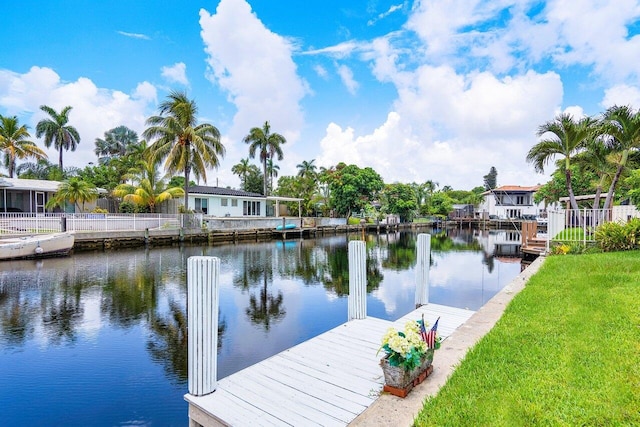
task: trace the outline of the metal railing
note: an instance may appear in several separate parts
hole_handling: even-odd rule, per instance
[[[595,231],[598,226],[607,222],[616,222],[625,223],[635,217],[640,217],[640,212],[635,206],[630,205],[626,206],[615,206],[611,209],[597,209],[585,208],[576,210],[572,209],[568,209],[552,210],[548,211],[548,222],[547,226],[548,246],[550,242],[574,242],[586,244],[595,241]]]
[[[139,231],[150,229],[201,228],[203,218],[201,214],[129,214],[119,213],[115,214],[91,213],[77,213],[73,214],[61,213],[0,213],[0,235],[31,234],[51,233],[64,231],[87,232],[132,231]]]

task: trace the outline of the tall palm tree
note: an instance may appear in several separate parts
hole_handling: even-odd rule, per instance
[[[255,158],[256,152],[258,152],[263,166],[264,186],[264,195],[267,196],[267,160],[277,155],[278,160],[283,160],[283,154],[281,145],[287,142],[283,135],[276,133],[271,133],[269,122],[266,120],[262,128],[256,127],[252,128],[249,133],[244,139],[244,142],[250,144],[249,149],[250,158]]]
[[[546,164],[556,156],[563,156],[565,164],[565,175],[566,183],[572,209],[578,210],[577,204],[573,190],[571,180],[571,170],[570,166],[572,157],[582,149],[588,139],[592,134],[595,122],[592,118],[586,117],[576,122],[570,114],[566,113],[558,114],[555,119],[547,122],[540,126],[536,135],[540,137],[550,132],[551,136],[540,141],[529,150],[526,158],[528,163],[533,163],[534,167],[537,172],[543,172]]]
[[[83,203],[82,209],[84,209],[84,203],[98,199],[98,192],[94,185],[77,177],[72,177],[62,183],[55,194],[47,203],[47,207],[62,206],[67,202],[73,203],[79,211],[80,209],[79,202]]]
[[[31,138],[26,125],[19,126],[17,117],[7,117],[0,115],[0,152],[4,153],[3,162],[8,171],[9,178],[13,178],[16,168],[16,159],[22,160],[31,157],[37,160],[47,158],[46,153],[27,138]]]
[[[604,143],[603,139],[594,135],[587,140],[585,144],[585,150],[574,156],[574,160],[577,165],[583,169],[593,173],[597,175],[598,179],[595,185],[596,190],[592,209],[600,209],[600,199],[604,186],[611,181],[615,172],[615,164],[617,164],[614,159],[618,156]]]
[[[124,201],[133,203],[139,206],[148,207],[150,212],[154,214],[156,206],[164,201],[180,197],[184,195],[184,190],[177,187],[168,188],[164,179],[160,177],[157,164],[148,159],[138,161],[138,169],[133,171],[129,177],[133,180],[135,184],[120,184],[113,190],[113,194],[117,197],[121,197]]]
[[[96,138],[95,143],[96,148],[94,150],[101,164],[108,163],[112,158],[126,156],[138,142],[138,136],[136,132],[125,126],[119,126],[109,130],[104,133],[104,139],[100,138]]]
[[[239,163],[233,166],[231,170],[233,174],[238,175],[241,181],[243,188],[246,178],[247,174],[251,171],[251,167],[249,158],[242,158]]]
[[[50,116],[50,118],[43,119],[36,124],[36,137],[39,138],[44,135],[44,142],[47,149],[53,144],[54,148],[59,151],[59,168],[63,171],[63,150],[69,151],[75,151],[80,141],[80,137],[78,131],[72,126],[68,125],[69,117],[69,113],[72,108],[71,106],[65,106],[59,114],[53,108],[43,105],[39,108]]]
[[[194,101],[189,99],[185,92],[172,91],[159,107],[159,115],[148,118],[146,124],[151,126],[143,132],[143,136],[149,140],[155,140],[150,147],[151,161],[166,159],[165,168],[169,174],[184,172],[184,208],[188,210],[188,188],[191,171],[197,179],[203,178],[206,183],[206,168],[217,168],[225,153],[225,149],[220,140],[220,133],[216,127],[207,123],[197,124],[197,107]]]
[[[603,135],[609,147],[621,154],[605,200],[604,209],[610,209],[613,201],[613,194],[622,173],[626,166],[630,152],[640,148],[640,112],[634,110],[628,106],[615,106],[610,108],[604,113],[602,121],[603,131]]]

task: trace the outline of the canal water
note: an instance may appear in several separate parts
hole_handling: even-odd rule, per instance
[[[197,254],[221,258],[218,369],[220,379],[347,321],[348,268],[347,253],[348,240],[362,236],[337,235],[318,239],[205,246],[190,246],[80,253],[65,258],[0,262],[0,425],[93,426],[187,426],[187,405],[182,398],[187,389],[186,282],[186,259]],[[497,256],[496,232],[452,229],[432,232],[430,282],[430,302],[476,311],[520,272],[519,259]],[[392,321],[414,309],[416,234],[409,232],[366,236],[368,285],[368,315]]]

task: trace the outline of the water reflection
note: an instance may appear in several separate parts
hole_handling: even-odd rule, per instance
[[[311,240],[285,241],[213,246],[189,246],[76,254],[67,258],[3,262],[0,274],[0,378],[13,386],[0,388],[0,418],[9,423],[40,423],[47,418],[54,424],[76,425],[93,424],[113,425],[127,422],[183,425],[186,408],[182,398],[187,381],[186,264],[188,257],[200,254],[221,258],[218,369],[221,378],[323,332],[346,321],[348,286],[348,239],[362,237],[340,235]],[[432,234],[431,302],[477,310],[520,270],[497,256],[489,233],[469,230],[445,230]],[[416,234],[405,232],[366,236],[368,315],[394,320],[413,309]],[[42,401],[37,411],[28,404],[34,394]]]

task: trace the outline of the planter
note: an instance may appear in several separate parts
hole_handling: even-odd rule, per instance
[[[432,364],[434,353],[434,349],[429,349],[425,355],[421,360],[421,364],[413,370],[407,370],[400,366],[390,366],[387,355],[380,361],[380,365],[383,371],[385,379],[385,383],[384,390],[400,397],[405,397],[412,388],[424,380],[433,370]]]

